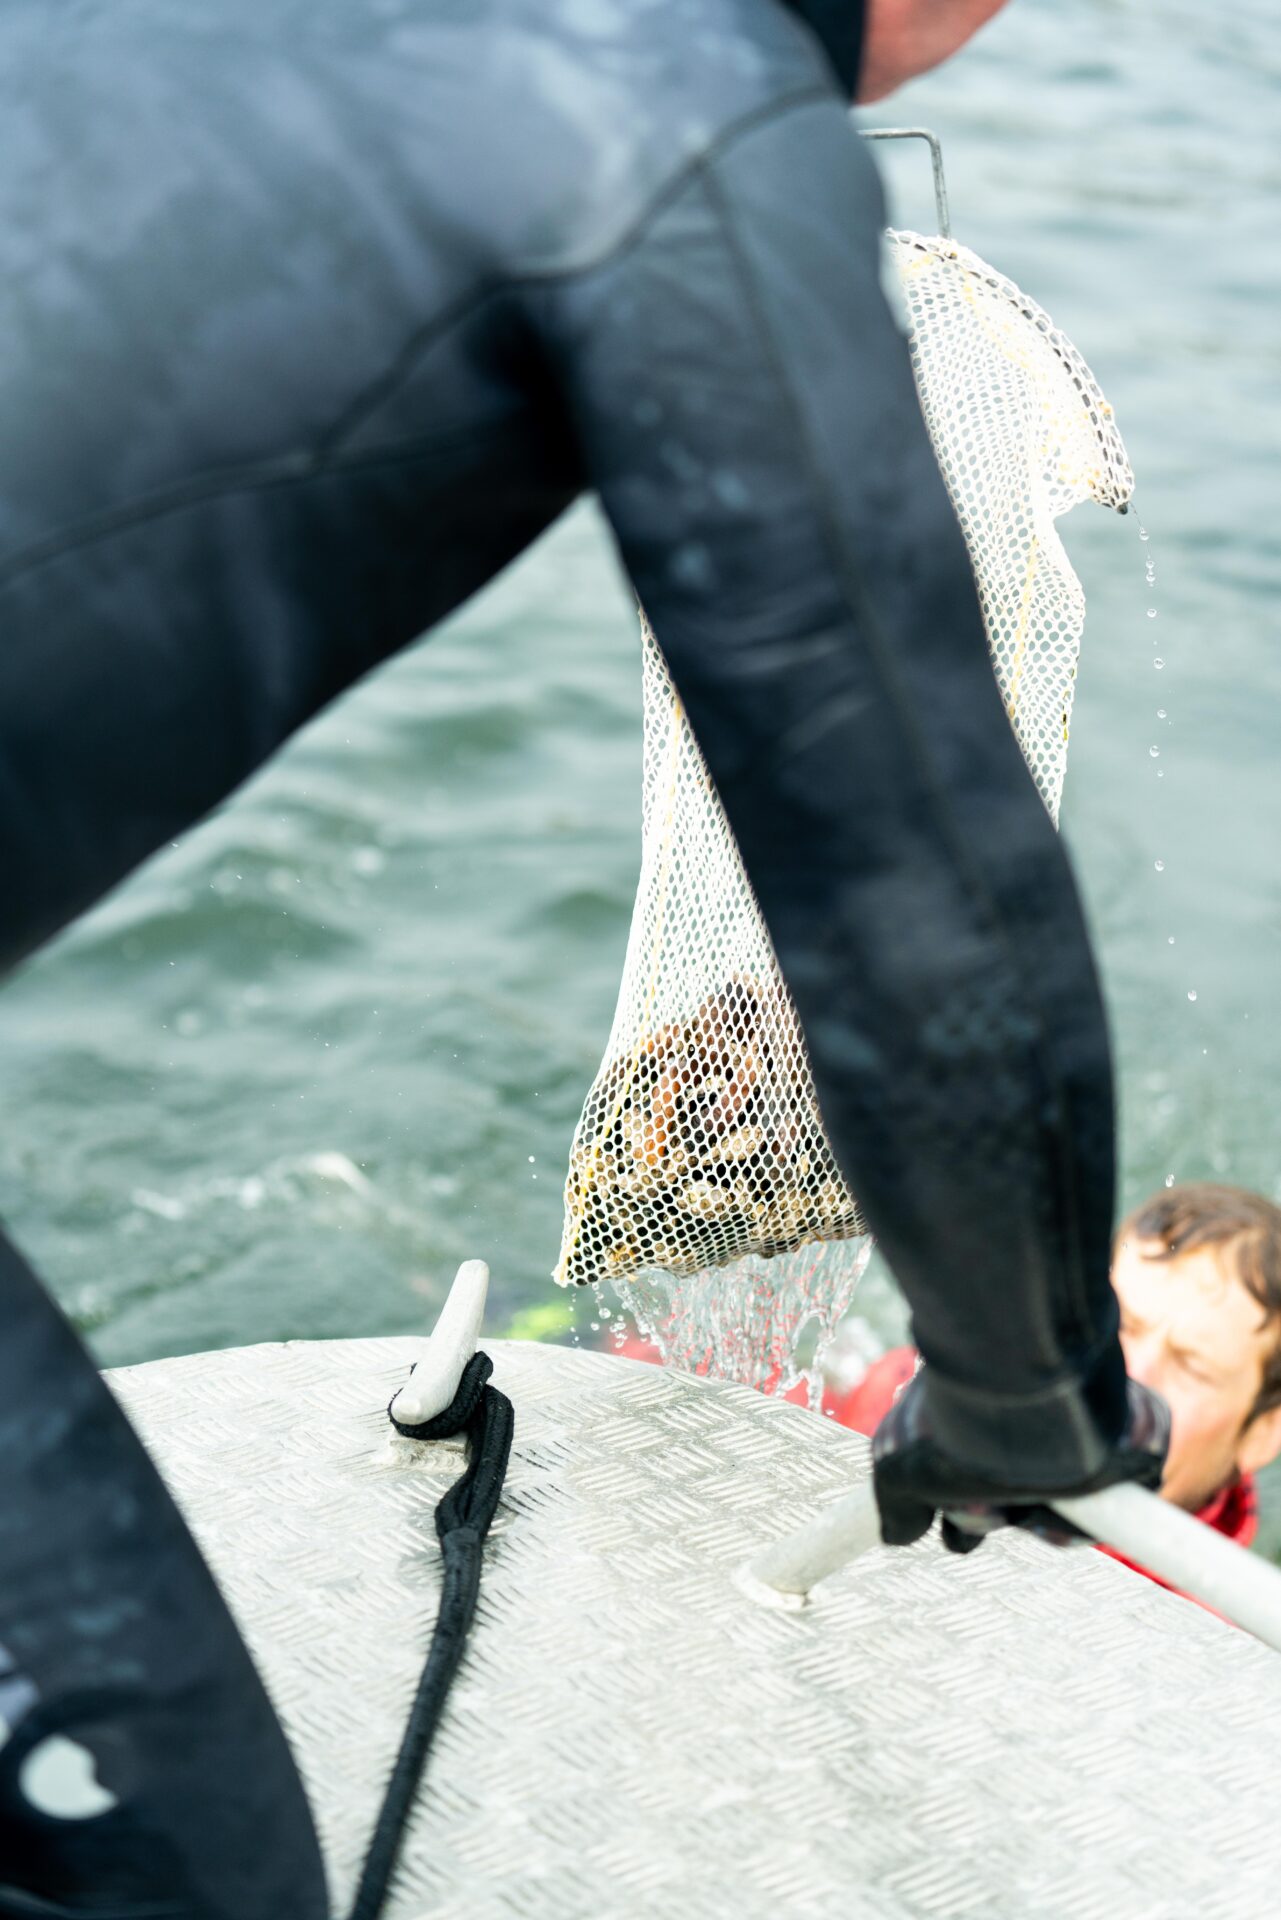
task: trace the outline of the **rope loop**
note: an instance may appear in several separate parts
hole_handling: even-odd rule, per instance
[[[435,1524],[442,1551],[442,1589],[439,1609],[419,1683],[364,1862],[350,1920],[376,1920],[382,1914],[405,1828],[454,1678],[462,1661],[478,1597],[483,1546],[502,1492],[514,1431],[514,1411],[507,1397],[488,1383],[493,1370],[489,1356],[479,1350],[465,1366],[452,1402],[439,1414],[417,1426],[402,1425],[389,1413],[393,1426],[406,1437],[426,1441],[466,1435],[468,1465],[436,1505]]]

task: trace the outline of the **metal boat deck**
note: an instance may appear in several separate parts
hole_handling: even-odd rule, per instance
[[[1009,1532],[960,1561],[929,1541],[904,1552],[877,1551],[828,1582],[799,1616],[753,1605],[730,1578],[751,1550],[868,1473],[867,1442],[804,1411],[739,1388],[585,1351],[489,1341],[497,1383],[514,1401],[518,1429],[506,1494],[488,1547],[478,1619],[403,1850],[391,1920],[962,1920],[1272,1920],[1281,1898],[1281,1659],[1219,1620],[1087,1549],[1064,1552]],[[391,1437],[384,1408],[424,1344],[409,1338],[246,1348],[142,1365],[109,1376],[193,1526],[249,1641],[292,1741],[316,1812],[338,1914],[347,1904],[421,1664],[439,1592],[432,1505],[461,1465],[461,1443],[418,1445]]]

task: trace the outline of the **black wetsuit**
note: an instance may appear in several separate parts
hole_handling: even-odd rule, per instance
[[[1108,1276],[1113,1170],[1111,1083],[1104,1019],[1073,880],[1001,709],[965,551],[917,409],[908,358],[877,281],[882,195],[847,113],[857,59],[857,8],[838,0],[202,0],[74,5],[8,0],[0,35],[0,964],[18,961],[226,795],[317,709],[488,581],[587,488],[598,492],[713,770],[803,1019],[832,1142],[910,1300],[932,1374],[935,1429],[959,1458],[1023,1485],[1070,1486],[1099,1466],[1124,1422],[1124,1380]],[[19,1729],[0,1751],[0,1882],[124,1903],[148,1893],[217,1920],[311,1920],[324,1909],[314,1844],[284,1746],[192,1547],[70,1336],[13,1255],[0,1270],[0,1702]],[[84,1740],[121,1807],[70,1832],[45,1830],[20,1794],[18,1750],[60,1725]]]

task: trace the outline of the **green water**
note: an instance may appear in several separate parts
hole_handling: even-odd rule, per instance
[[[639,657],[632,608],[594,511],[585,506],[457,619],[333,709],[213,819],[153,862],[0,993],[0,1212],[107,1365],[241,1341],[397,1331],[425,1324],[458,1260],[474,1253],[492,1263],[495,1329],[550,1302],[565,1149],[609,1025],[638,863]],[[1278,214],[1281,23],[1266,0],[1217,9],[1103,0],[1018,0],[964,56],[867,119],[933,125],[944,139],[956,234],[1034,294],[1082,348],[1114,403],[1136,467],[1143,525],[1081,507],[1064,527],[1090,601],[1063,819],[1100,948],[1121,1070],[1123,1199],[1132,1203],[1169,1176],[1230,1178],[1281,1197],[1275,1091],[1281,1078],[1281,823],[1278,445],[1281,441]],[[900,224],[933,225],[924,158],[884,148]],[[868,1311],[889,1334],[900,1312],[885,1279],[867,1283]]]

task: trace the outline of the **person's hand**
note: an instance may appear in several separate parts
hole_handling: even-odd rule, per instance
[[[1047,1496],[1088,1493],[1129,1479],[1154,1490],[1159,1488],[1170,1434],[1170,1413],[1162,1398],[1133,1380],[1128,1382],[1128,1417],[1125,1432],[1103,1465],[1091,1478],[1075,1485],[1026,1491],[994,1481],[946,1455],[933,1435],[929,1411],[929,1369],[921,1369],[900,1395],[873,1435],[873,1472],[883,1541],[890,1545],[908,1545],[926,1533],[937,1511],[943,1513],[943,1543],[953,1552],[971,1552],[988,1532],[1005,1525],[1021,1525],[1061,1544],[1079,1531],[1045,1504]]]
[[[866,14],[857,98],[859,104],[880,100],[910,79],[947,59],[1005,4],[1005,0],[866,0]]]

